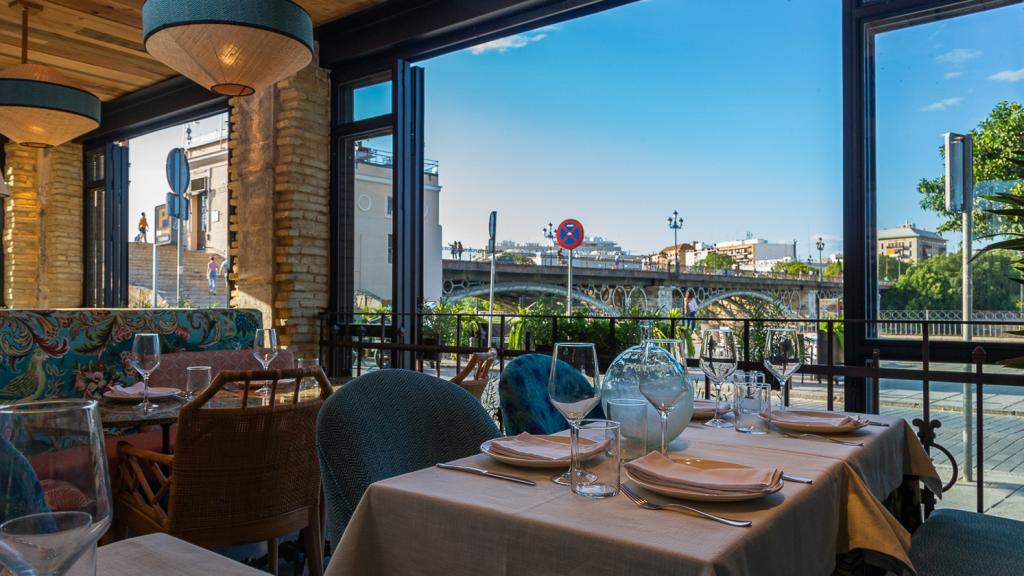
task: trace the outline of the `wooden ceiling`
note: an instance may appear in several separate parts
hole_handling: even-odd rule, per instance
[[[66,75],[73,84],[95,94],[105,102],[176,75],[173,71],[149,56],[142,44],[142,6],[145,0],[32,0],[43,7],[40,12],[31,13],[29,24],[29,61],[49,65]],[[16,5],[8,8],[8,0],[0,0],[0,70],[20,63],[21,25],[21,7]],[[385,0],[295,0],[310,13],[316,26],[380,3]]]

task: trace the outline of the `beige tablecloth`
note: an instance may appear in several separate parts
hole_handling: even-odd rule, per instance
[[[266,574],[257,570],[205,549],[196,546],[165,534],[151,534],[102,546],[97,549],[97,576],[257,576]]]
[[[668,574],[714,576],[758,574],[823,576],[833,572],[836,554],[858,547],[876,552],[908,566],[909,535],[878,501],[901,484],[904,472],[938,478],[909,427],[898,418],[871,417],[894,424],[890,427],[870,427],[849,436],[865,441],[863,447],[848,447],[818,440],[786,438],[776,434],[756,437],[692,424],[672,446],[690,456],[725,460],[756,466],[779,466],[790,474],[814,478],[813,486],[789,482],[776,494],[749,502],[696,504],[709,511],[753,521],[752,528],[735,528],[677,512],[641,510],[623,496],[605,500],[588,500],[548,481],[551,472],[511,468],[480,454],[460,461],[494,470],[533,478],[539,486],[530,487],[432,468],[376,483],[365,493],[328,567],[327,575],[556,575],[619,576]]]

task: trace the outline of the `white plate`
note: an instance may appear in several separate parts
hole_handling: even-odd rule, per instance
[[[763,491],[726,493],[703,492],[696,490],[658,484],[643,481],[629,474],[628,469],[623,468],[627,476],[634,482],[645,489],[662,495],[685,500],[716,502],[730,502],[751,500],[775,493],[782,489],[784,482],[781,478],[777,484]],[[689,458],[678,456],[672,456],[671,459],[675,462],[702,469],[715,468],[749,468],[739,464],[707,459]]]
[[[482,443],[480,447],[481,452],[500,462],[514,466],[530,468],[567,468],[570,464],[570,457],[563,458],[555,460],[547,460],[511,457],[491,451],[491,444],[493,440],[489,440]],[[570,441],[570,437],[563,435],[536,435],[540,438],[561,443],[568,445]],[[583,460],[588,461],[602,454],[603,450],[595,446],[594,453]],[[581,444],[588,443],[593,443],[593,441],[585,438],[580,438]]]
[[[869,425],[868,421],[858,416],[853,416],[854,420],[847,424],[842,426],[838,426],[807,423],[785,422],[773,419],[770,421],[776,426],[785,430],[804,433],[831,434],[840,434],[847,433],[861,429]],[[798,410],[786,410],[790,413],[821,417],[828,416],[834,413],[826,412]],[[835,413],[834,414],[837,420],[846,416],[845,414]]]
[[[104,394],[104,398],[114,401],[143,401],[143,393],[123,393],[111,388]],[[179,397],[182,391],[176,388],[156,387],[150,387],[148,396],[151,400],[174,397]]]

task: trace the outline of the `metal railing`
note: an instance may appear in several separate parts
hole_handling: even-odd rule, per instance
[[[462,368],[463,356],[492,349],[497,352],[496,368],[503,371],[506,361],[523,354],[549,352],[554,341],[590,341],[596,345],[600,367],[605,369],[618,353],[639,342],[641,329],[650,330],[654,336],[692,337],[691,322],[731,326],[740,337],[738,369],[765,372],[769,381],[773,380],[762,364],[763,331],[772,326],[792,326],[804,334],[804,363],[797,373],[825,381],[827,411],[835,410],[836,388],[850,379],[863,379],[866,384],[867,413],[880,412],[880,381],[886,379],[921,381],[921,416],[911,422],[927,452],[938,451],[947,457],[953,471],[942,492],[954,487],[961,473],[955,455],[936,441],[936,431],[943,424],[932,416],[931,383],[955,383],[975,386],[972,409],[984,416],[985,386],[1024,387],[1024,378],[1020,374],[985,371],[988,355],[983,346],[976,346],[970,354],[971,372],[932,368],[935,329],[941,333],[952,320],[873,320],[829,319],[817,321],[780,318],[686,318],[674,316],[642,316],[626,317],[493,314],[493,341],[486,341],[487,313],[465,313],[455,314],[433,313],[395,314],[389,312],[372,315],[321,315],[321,357],[330,376],[359,376],[364,370],[395,366],[400,355],[411,357],[413,363],[402,367],[424,371],[429,363],[439,377],[444,356],[453,360],[456,372]],[[882,366],[887,359],[878,348],[863,366],[843,363],[841,342],[848,326],[861,325],[870,333],[879,330],[881,325],[914,324],[900,331],[919,335],[920,369]],[[973,426],[977,510],[984,513],[984,417],[976,417]],[[1017,330],[1024,330],[1024,323],[970,321],[972,329],[988,324],[1011,325]],[[934,508],[936,496],[924,488],[922,499],[927,514]],[[704,395],[710,396],[710,382],[705,378]],[[697,368],[697,360],[689,359],[688,367]],[[784,401],[790,404],[789,389],[785,390]],[[413,342],[408,335],[419,334]]]
[[[935,337],[962,337],[963,329],[962,310],[880,310],[879,315],[878,334],[882,337],[921,337],[922,322],[928,322],[930,326],[930,336]],[[971,335],[975,338],[1021,338],[1010,332],[1021,329],[1024,322],[1024,312],[1016,311],[993,311],[977,310],[972,312]]]

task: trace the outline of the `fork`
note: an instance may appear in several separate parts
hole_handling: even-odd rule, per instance
[[[863,442],[855,441],[846,441],[833,438],[828,436],[810,433],[792,434],[781,430],[782,435],[789,438],[800,439],[806,437],[826,440],[835,443],[848,446],[860,447],[863,446]]]
[[[656,504],[651,502],[644,497],[634,492],[623,483],[620,486],[621,491],[633,502],[642,508],[649,510],[668,510],[690,512],[727,525],[737,527],[750,527],[753,522],[746,520],[734,520],[706,512],[696,508],[680,504]]]

